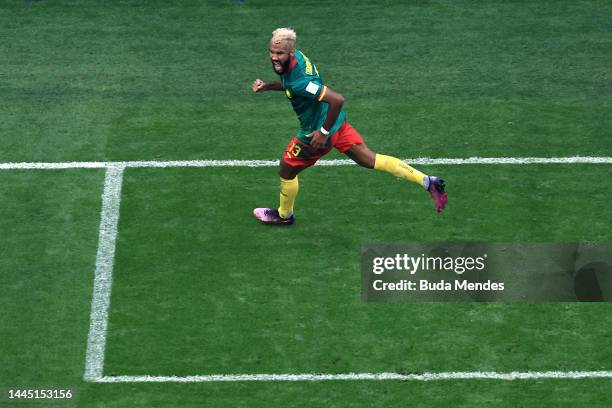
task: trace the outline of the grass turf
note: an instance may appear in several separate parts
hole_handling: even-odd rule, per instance
[[[0,383],[4,389],[11,387],[52,386],[77,386],[81,380],[87,335],[93,278],[92,266],[95,261],[103,175],[100,170],[77,171],[32,171],[0,172],[0,199],[3,204],[0,220],[0,239],[2,279],[0,285],[0,315],[2,338],[2,361],[0,372]]]
[[[592,227],[611,210],[600,211],[610,193],[604,189],[598,198],[588,195],[589,185],[580,187],[568,181],[580,176],[590,178],[611,172],[606,165],[577,168],[573,166],[524,167],[498,166],[488,169],[488,177],[472,187],[456,185],[456,206],[451,202],[448,213],[437,215],[427,194],[417,187],[381,174],[356,168],[317,168],[303,175],[297,225],[282,229],[259,226],[247,209],[275,198],[275,191],[267,181],[270,169],[129,170],[125,180],[119,236],[107,368],[109,375],[131,374],[188,375],[198,373],[259,373],[499,370],[603,369],[606,365],[609,317],[607,305],[546,303],[538,304],[368,304],[360,299],[359,251],[362,242],[496,240],[549,241],[611,240],[610,232],[604,225],[582,231],[575,226],[581,222]],[[451,177],[460,171],[462,180],[478,179],[479,166],[440,168]],[[248,202],[234,202],[228,197],[251,186],[254,179],[258,188],[250,188]],[[497,231],[509,229],[505,222],[526,225],[520,232],[504,236]],[[503,181],[511,171],[519,179],[533,180],[528,186]],[[483,200],[486,194],[504,183],[505,191]],[[570,208],[582,208],[578,219],[572,219]],[[576,346],[588,352],[577,356],[569,352]],[[466,218],[473,228],[465,234]],[[523,203],[505,196],[524,197]],[[533,194],[520,194],[527,187]],[[577,197],[571,201],[556,197]],[[565,223],[557,222],[565,214]]]
[[[253,95],[248,87],[254,78],[275,79],[266,55],[269,32],[279,25],[292,25],[298,30],[300,47],[314,60],[327,83],[345,95],[348,118],[374,147],[405,157],[420,155],[444,157],[478,154],[499,156],[589,154],[606,154],[612,150],[610,103],[612,55],[609,44],[611,5],[606,1],[496,2],[422,2],[417,4],[356,2],[351,8],[312,1],[279,8],[274,2],[248,1],[243,4],[189,1],[178,4],[130,1],[108,3],[35,1],[3,3],[0,21],[6,80],[0,84],[2,93],[0,133],[15,136],[0,139],[1,161],[35,161],[221,158],[277,158],[280,148],[296,131],[296,120],[282,94]],[[335,16],[333,24],[322,24],[326,14]]]
[[[286,24],[297,29],[301,49],[315,61],[327,84],[346,95],[348,117],[375,150],[404,157],[611,155],[610,3],[602,1],[482,2],[423,1],[414,3],[357,1],[347,6],[309,0],[283,7],[272,1],[180,2],[7,1],[0,3],[0,47],[3,57],[0,87],[0,161],[56,161],[182,159],[273,159],[296,131],[296,121],[282,94],[251,95],[248,87],[254,78],[274,79],[265,53],[269,31]],[[451,166],[432,169],[449,178],[450,210],[438,217],[424,193],[386,176],[353,168],[313,169],[302,178],[298,224],[290,230],[264,229],[248,216],[251,207],[275,203],[277,180],[272,169],[127,170],[124,191],[107,359],[107,373],[184,374],[218,372],[386,370],[509,369],[611,369],[606,304],[462,305],[364,304],[359,301],[357,257],[361,241],[440,240],[543,241],[610,240],[608,197],[609,166]],[[2,231],[2,363],[0,386],[77,386],[80,398],[73,406],[285,406],[289,405],[362,406],[469,406],[487,404],[514,406],[610,406],[609,380],[496,382],[386,383],[125,384],[105,385],[81,382],[102,186],[101,171],[74,170],[55,172],[2,172],[0,196]],[[233,221],[218,228],[214,220],[228,216]],[[285,249],[278,257],[266,256],[281,246]]]

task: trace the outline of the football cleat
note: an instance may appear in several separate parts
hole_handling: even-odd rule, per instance
[[[430,193],[434,201],[435,207],[438,212],[442,212],[444,209],[448,200],[447,195],[445,192],[445,184],[444,180],[434,176],[428,176],[429,180],[429,186],[428,190]]]
[[[286,218],[281,217],[277,209],[265,208],[257,208],[253,210],[253,215],[258,219],[265,224],[280,225],[292,225],[295,221],[295,216],[292,214],[290,217]]]

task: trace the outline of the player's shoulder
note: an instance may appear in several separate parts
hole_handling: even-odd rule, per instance
[[[297,62],[294,68],[298,68],[295,71],[296,76],[305,77],[310,77],[310,78],[319,76],[318,71],[316,67],[312,61],[302,52],[298,49],[296,49],[294,54]]]

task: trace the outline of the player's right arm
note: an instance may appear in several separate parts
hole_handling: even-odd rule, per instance
[[[268,83],[265,82],[260,79],[256,79],[252,84],[252,88],[253,92],[274,91],[283,91],[284,89],[282,85],[281,81],[275,81]]]

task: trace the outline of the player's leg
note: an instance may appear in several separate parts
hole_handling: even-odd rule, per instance
[[[353,144],[349,149],[344,152],[347,156],[359,165],[371,169],[375,168],[376,153],[369,149],[365,143],[361,143],[359,144]]]
[[[337,133],[334,145],[339,150],[344,153],[359,165],[368,168],[387,172],[398,177],[411,181],[420,185],[430,192],[434,201],[436,210],[440,212],[444,209],[447,201],[444,180],[434,176],[429,176],[412,167],[396,157],[378,154],[369,149],[361,137],[351,125],[345,123]]]
[[[345,153],[354,161],[361,166],[368,168],[387,172],[396,176],[416,183],[426,188],[428,187],[428,176],[395,157],[376,153],[369,149],[365,143],[354,145]]]
[[[293,211],[296,198],[299,191],[299,183],[298,174],[307,167],[301,166],[292,166],[281,159],[278,170],[278,173],[280,177],[280,188],[278,213],[281,218],[287,219],[293,216]]]
[[[440,212],[445,208],[447,201],[447,196],[445,192],[445,184],[443,180],[435,176],[429,176],[412,167],[396,157],[378,154],[369,149],[365,144],[356,144],[346,151],[347,156],[361,166],[386,172],[398,177],[417,183],[429,191],[433,198],[436,210]]]
[[[286,163],[281,159],[278,170],[280,178],[279,208],[256,208],[253,212],[254,216],[265,224],[292,225],[295,221],[295,217],[293,214],[293,209],[299,188],[298,174],[307,167],[303,166],[292,166]]]
[[[294,223],[295,219],[293,212],[295,203],[299,188],[298,174],[305,169],[315,164],[318,159],[328,152],[331,148],[318,151],[313,150],[310,146],[302,142],[295,137],[285,150],[279,164],[278,172],[280,179],[279,208],[256,208],[252,213],[262,222],[268,224],[289,225]]]

